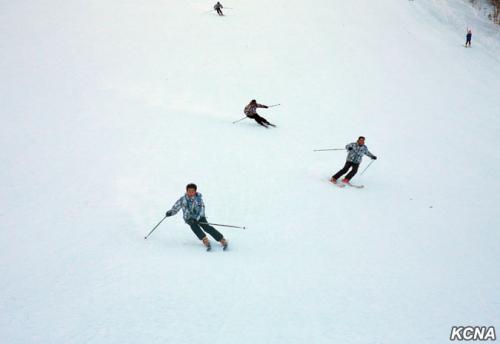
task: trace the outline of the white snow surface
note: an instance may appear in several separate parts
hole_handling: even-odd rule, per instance
[[[207,1],[111,0],[30,1],[0,1],[1,206],[0,211],[0,343],[448,343],[452,325],[500,326],[499,172],[500,158],[497,136],[500,131],[500,54],[499,29],[465,1],[321,0],[311,3],[295,0],[224,1],[226,17],[217,17]],[[143,238],[182,194],[187,183],[196,182],[205,201],[209,221],[248,227],[244,230],[219,227],[231,245],[225,253],[215,242],[213,252],[206,252],[180,215],[165,220],[146,242]],[[337,188],[326,180],[344,164],[345,152],[312,152],[320,148],[339,148],[364,134],[368,148],[380,158],[352,182],[365,185],[365,189]],[[232,125],[243,116],[242,109],[253,98],[264,104],[283,104],[258,112],[279,127],[266,129],[247,119]],[[464,48],[466,28],[473,28],[472,49]],[[370,162],[366,156],[359,171]]]

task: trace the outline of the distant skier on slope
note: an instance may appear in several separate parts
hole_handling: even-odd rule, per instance
[[[342,182],[347,184],[354,176],[357,172],[360,164],[362,160],[363,155],[368,155],[371,159],[375,160],[378,158],[372,154],[364,144],[366,137],[360,136],[357,141],[346,145],[346,149],[348,150],[348,155],[344,167],[334,175],[331,177],[331,182],[336,184],[338,179],[343,175],[348,172],[349,169],[352,168],[350,172],[347,175],[342,181]]]
[[[466,35],[466,41],[465,46],[471,47],[471,43],[472,33],[470,29],[468,29],[468,31]]]
[[[223,7],[221,3],[219,2],[217,2],[214,6],[214,8],[217,12],[219,16],[223,16],[223,14],[221,10]]]
[[[191,183],[186,186],[186,193],[179,199],[176,202],[171,209],[166,212],[166,217],[173,216],[181,209],[183,210],[183,216],[184,220],[190,227],[195,234],[203,243],[209,251],[211,248],[211,244],[205,232],[209,234],[226,249],[228,244],[227,240],[223,236],[223,235],[214,228],[208,224],[205,215],[205,207],[202,198],[202,194],[197,192],[197,185]]]
[[[258,104],[254,98],[244,109],[244,113],[248,118],[252,118],[253,119],[259,124],[264,127],[268,128],[268,124],[274,127],[276,126],[267,121],[267,120],[256,113],[256,109],[259,108],[268,108],[268,106],[264,105]]]

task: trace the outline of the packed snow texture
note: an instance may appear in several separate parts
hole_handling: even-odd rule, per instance
[[[499,29],[463,0],[396,1],[392,0],[322,0],[311,3],[294,0],[222,2],[226,16],[220,18],[211,10],[213,3],[202,1],[131,0],[123,1],[26,1],[0,1],[1,144],[0,273],[0,342],[12,344],[69,343],[448,343],[452,325],[500,326],[499,230],[500,160],[497,138],[500,128],[500,56]],[[208,254],[180,216],[166,219],[146,242],[143,238],[182,194],[188,182],[197,183],[205,201],[208,220],[218,223],[247,226],[246,230],[219,228],[231,245],[226,253],[216,244]],[[321,148],[341,148],[363,134],[370,151],[379,157],[364,174],[352,180],[365,189],[337,188],[327,181],[345,162],[344,151],[312,152]],[[262,103],[283,105],[258,111],[278,128],[264,129],[248,118],[232,125],[243,116],[242,109],[253,97]],[[472,48],[464,48],[466,27],[473,29]],[[366,156],[360,170],[368,165]]]

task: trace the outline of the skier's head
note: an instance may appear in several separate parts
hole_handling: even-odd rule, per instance
[[[257,103],[255,99],[252,99],[250,103],[252,104],[256,104]]]
[[[357,142],[359,145],[363,145],[365,141],[365,137],[363,136],[359,136]]]
[[[188,196],[189,197],[193,197],[195,196],[197,191],[197,187],[196,184],[192,183],[189,183],[186,187],[186,193]]]

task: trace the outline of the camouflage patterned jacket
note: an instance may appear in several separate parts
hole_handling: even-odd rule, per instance
[[[252,115],[256,114],[256,108],[267,108],[267,106],[256,103],[256,104],[249,103],[244,109],[244,114],[248,116],[252,116]]]
[[[197,192],[194,198],[190,198],[186,195],[184,195],[179,199],[176,202],[171,209],[172,215],[176,214],[181,208],[183,211],[183,217],[185,222],[191,219],[194,219],[198,221],[201,217],[205,217],[205,207],[204,203],[202,199],[202,194]]]
[[[368,149],[366,145],[358,145],[358,142],[354,142],[347,145],[346,144],[346,148],[348,151],[347,161],[357,164],[360,164],[364,155],[368,155],[371,159],[375,157]],[[351,150],[348,149],[351,148]]]

